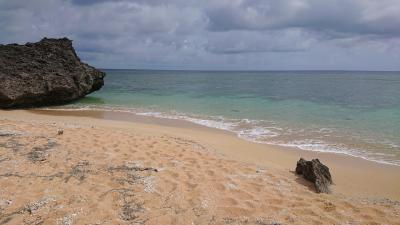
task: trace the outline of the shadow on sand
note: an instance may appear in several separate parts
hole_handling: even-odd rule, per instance
[[[295,171],[291,171],[289,172],[293,173],[296,177],[295,181],[300,184],[307,187],[310,191],[315,192],[316,192],[316,191],[315,187],[313,183],[304,179],[301,175],[298,175]]]

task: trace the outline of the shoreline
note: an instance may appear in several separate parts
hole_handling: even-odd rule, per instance
[[[221,124],[213,119],[205,118],[206,119],[182,115],[169,115],[168,113],[164,115],[162,112],[152,111],[148,112],[139,110],[138,111],[121,108],[91,108],[49,108],[37,109],[37,112],[47,113],[45,111],[68,112],[70,116],[75,112],[77,112],[77,116],[82,116],[114,120],[130,120],[139,122],[144,120],[149,121],[144,117],[150,117],[159,124],[164,124],[163,120],[179,121],[180,125],[188,123],[192,126],[197,125],[196,128],[203,127],[220,130],[226,132],[235,134],[239,138],[254,143],[266,145],[278,148],[292,149],[322,153],[338,154],[343,156],[365,160],[381,164],[400,167],[399,160],[387,158],[384,159],[371,156],[361,148],[355,150],[348,146],[346,147],[342,146],[335,149],[335,145],[323,143],[318,148],[311,146],[303,146],[303,143],[298,144],[290,142],[290,139],[286,139],[282,142],[276,142],[273,140],[257,140],[257,137],[246,134],[246,129],[236,128],[235,122],[228,121]],[[275,133],[268,126],[266,132]],[[250,119],[241,119],[245,121]],[[135,117],[139,117],[139,119],[135,119]],[[279,127],[276,129],[280,130]],[[286,132],[281,133],[285,134]]]
[[[181,137],[197,141],[213,148],[217,154],[221,154],[231,159],[276,169],[293,179],[297,176],[293,173],[297,160],[301,157],[308,159],[318,158],[326,165],[330,168],[334,183],[332,187],[333,192],[337,194],[343,194],[355,197],[380,198],[388,198],[394,200],[400,200],[400,167],[392,165],[383,164],[359,158],[346,155],[331,153],[306,151],[289,147],[284,147],[250,142],[237,137],[234,133],[204,126],[185,121],[136,115],[128,113],[103,111],[74,111],[52,110],[33,110],[0,111],[0,118],[19,120],[52,121],[64,121],[68,123],[78,123],[115,128],[132,129],[141,132],[160,133],[177,137]]]

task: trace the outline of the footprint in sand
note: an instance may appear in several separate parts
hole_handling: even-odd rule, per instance
[[[248,186],[249,190],[256,192],[261,192],[264,186],[257,183],[249,183]]]
[[[215,175],[215,172],[211,170],[207,170],[206,173],[208,175],[212,177],[216,176]]]
[[[239,204],[239,202],[233,198],[227,197],[225,199],[224,197],[221,201],[222,205],[227,206],[235,206]]]
[[[185,186],[191,190],[197,187],[199,185],[194,183],[188,182],[184,182]]]
[[[216,190],[220,191],[225,192],[227,189],[224,184],[219,183],[215,183],[217,184],[213,185],[214,188],[216,188]]]
[[[179,178],[179,174],[175,172],[168,170],[170,171],[166,171],[167,175],[171,177],[176,180],[177,179]]]
[[[276,205],[280,205],[284,202],[283,201],[282,199],[271,199],[267,201],[269,204]]]
[[[186,177],[187,175],[188,179],[191,179],[189,180],[193,179],[194,176],[193,176],[191,172],[186,172]]]

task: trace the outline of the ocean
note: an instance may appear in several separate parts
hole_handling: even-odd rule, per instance
[[[206,126],[234,132],[239,137],[253,142],[296,147],[303,150],[345,154],[377,162],[400,166],[400,72],[325,71],[262,71],[258,72],[232,71],[164,71],[142,70],[102,70],[107,73],[104,87],[99,91],[67,106],[56,107],[71,110],[105,110],[129,112],[134,114],[184,120]]]

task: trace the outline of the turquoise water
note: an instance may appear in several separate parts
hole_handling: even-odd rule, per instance
[[[351,155],[379,162],[400,165],[400,72],[367,72],[313,71],[223,72],[197,71],[161,71],[139,70],[104,70],[107,74],[105,86],[99,91],[66,107],[80,110],[93,109],[120,110],[145,115],[186,120],[203,125],[235,132],[238,136],[250,141],[287,146],[294,146],[304,150],[333,152]]]

